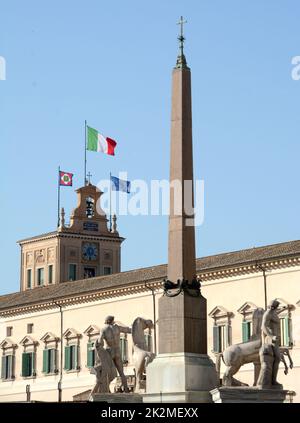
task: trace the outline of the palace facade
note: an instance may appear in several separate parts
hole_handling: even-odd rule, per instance
[[[120,273],[120,254],[122,238],[118,235],[115,218],[111,232],[107,228],[107,219],[98,207],[90,208],[91,201],[96,205],[102,194],[91,184],[78,190],[78,205],[71,216],[70,225],[66,225],[63,218],[57,231],[21,241],[21,292],[0,296],[0,337],[1,361],[0,401],[24,401],[28,399],[42,401],[70,401],[75,396],[90,389],[95,381],[95,376],[89,372],[94,362],[94,343],[107,315],[114,315],[117,322],[130,326],[136,317],[141,316],[155,321],[155,330],[144,333],[150,350],[157,351],[159,324],[157,300],[163,294],[162,283],[167,274],[167,265],[162,265]],[[197,273],[202,282],[202,293],[207,298],[208,321],[208,353],[213,360],[229,345],[249,340],[252,332],[252,314],[256,307],[265,307],[266,302],[276,298],[280,300],[281,344],[289,350],[295,367],[285,376],[283,363],[280,368],[279,379],[286,389],[297,392],[294,401],[300,402],[300,241],[289,242],[216,255],[197,259],[196,263]],[[121,338],[120,343],[125,371],[131,385],[133,380],[132,351],[131,334]],[[253,365],[244,365],[235,377],[251,385],[253,380]],[[222,362],[221,374],[225,368]]]

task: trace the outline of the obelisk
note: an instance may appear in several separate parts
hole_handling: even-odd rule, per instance
[[[143,402],[211,402],[210,390],[215,388],[218,384],[215,366],[207,355],[207,320],[206,299],[201,295],[199,283],[196,278],[195,235],[193,205],[194,207],[193,172],[192,114],[191,95],[191,72],[187,64],[183,49],[184,45],[183,26],[185,22],[181,16],[181,32],[178,38],[180,45],[176,66],[173,70],[172,79],[171,147],[170,158],[170,205],[169,228],[168,265],[168,279],[164,285],[164,295],[159,299],[158,322],[159,339],[158,348],[159,353],[152,363],[147,366],[146,394]]]

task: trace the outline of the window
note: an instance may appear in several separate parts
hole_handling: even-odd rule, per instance
[[[30,324],[27,324],[27,334],[29,334],[33,333],[33,331],[34,325],[32,323],[28,323]]]
[[[42,286],[44,283],[44,268],[40,268],[38,269],[37,270],[37,284],[38,286]]]
[[[242,341],[245,342],[249,341],[252,334],[252,321],[243,321],[242,324]]]
[[[125,337],[121,337],[120,340],[120,351],[121,359],[124,365],[128,363],[128,345],[127,338]]]
[[[27,287],[28,289],[32,288],[32,271],[31,269],[27,269]]]
[[[76,272],[77,268],[76,264],[69,264],[69,278],[67,278],[71,281],[77,280],[76,279]]]
[[[53,282],[53,265],[49,265],[48,268],[48,284],[52,284]]]
[[[7,354],[9,355],[4,355],[2,356],[1,371],[1,378],[4,380],[9,380],[14,379],[14,360],[15,358],[13,354]]]
[[[276,299],[279,303],[279,305],[277,309],[277,313],[280,320],[280,346],[292,348],[293,346],[292,322],[292,311],[295,309],[294,305],[290,304],[286,301],[282,299],[278,298]]]
[[[104,266],[104,275],[110,275],[112,272],[112,268],[109,266]]]
[[[65,362],[64,369],[68,371],[71,370],[79,370],[79,346],[77,345],[67,345],[69,346],[65,346]]]
[[[229,325],[215,325],[213,328],[213,351],[219,353],[225,350],[230,344],[229,334],[231,329]]]
[[[6,335],[7,337],[11,337],[12,336],[13,328],[14,327],[10,326],[6,328]]]
[[[86,197],[86,215],[88,218],[92,218],[94,216],[95,210],[95,202],[93,198],[92,197],[88,197],[87,199]]]
[[[281,338],[280,342],[280,346],[284,346],[289,347],[293,345],[292,341],[291,330],[291,319],[287,316],[280,318],[280,338]]]
[[[96,275],[96,269],[93,267],[84,267],[84,279],[89,278],[95,277]]]
[[[242,332],[241,330],[242,338],[242,342],[247,342],[257,336],[260,337],[261,325],[261,321],[264,310],[257,307],[254,303],[247,301],[237,310],[243,317],[242,322]]]
[[[36,376],[35,369],[35,352],[23,352],[22,355],[22,377],[32,377]]]
[[[95,342],[91,341],[87,343],[87,367],[92,368],[90,367],[94,367],[95,363]]]
[[[220,353],[224,351],[231,343],[231,318],[233,317],[233,313],[228,311],[222,306],[216,306],[208,315],[214,319],[213,332],[213,343],[212,341],[213,346],[212,351],[215,353]]]
[[[49,374],[56,373],[57,371],[57,349],[53,348],[49,348],[51,349],[44,349],[43,352],[43,368],[42,372],[45,374]]]

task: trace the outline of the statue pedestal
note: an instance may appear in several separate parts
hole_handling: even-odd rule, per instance
[[[160,402],[175,402],[205,403],[212,402],[210,391],[218,385],[218,381],[214,363],[206,354],[180,353],[167,353],[159,354],[147,367],[146,371],[147,377],[146,392],[143,396],[143,403]]]
[[[132,393],[94,393],[96,394],[91,394],[88,401],[95,402],[118,403],[142,403],[142,396],[138,394]]]
[[[292,402],[292,398],[295,394],[295,392],[286,390],[278,389],[262,389],[255,387],[219,387],[211,391],[212,399],[214,403],[288,403]]]

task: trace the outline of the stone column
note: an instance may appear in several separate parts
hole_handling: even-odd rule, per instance
[[[172,77],[171,153],[170,158],[170,207],[169,230],[168,269],[168,280],[165,286],[165,294],[159,299],[158,314],[159,341],[158,348],[159,354],[147,368],[146,394],[143,402],[212,402],[210,391],[219,385],[214,364],[207,355],[207,318],[206,301],[195,284],[196,271],[195,266],[195,232],[192,209],[194,204],[193,197],[193,167],[192,134],[191,79],[191,74],[183,54],[183,44]],[[182,36],[178,39],[183,42]]]
[[[186,65],[182,67],[177,67],[173,70],[172,81],[171,147],[170,158],[170,206],[169,229],[168,266],[168,280],[174,283],[184,280],[190,282],[195,278],[196,272],[195,264],[196,260],[195,253],[195,231],[192,210],[194,206],[193,191],[193,166],[192,133],[191,82],[191,71]],[[206,312],[206,300],[202,297],[194,297],[183,291],[180,295],[173,297],[163,296],[159,301],[159,353],[168,353],[183,352],[207,354]]]

